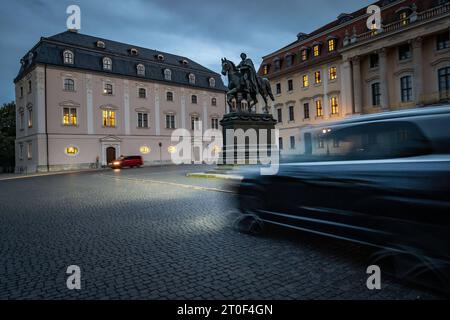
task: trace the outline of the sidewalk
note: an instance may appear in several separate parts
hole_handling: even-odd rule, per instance
[[[77,173],[90,172],[97,172],[106,170],[106,168],[101,168],[97,169],[93,169],[71,170],[66,171],[50,172],[34,173],[26,174],[0,174],[0,181],[14,180],[19,179],[23,179],[37,177],[47,176],[60,175]]]

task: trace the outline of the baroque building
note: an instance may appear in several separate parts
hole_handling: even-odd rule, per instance
[[[16,172],[28,172],[62,170],[94,167],[108,164],[122,155],[142,155],[146,164],[170,163],[170,154],[174,149],[171,142],[171,133],[178,128],[193,130],[197,121],[202,121],[202,130],[219,129],[219,122],[225,111],[225,96],[226,88],[218,74],[185,57],[175,55],[81,34],[74,31],[67,31],[51,37],[43,38],[21,59],[21,68],[15,80],[17,115]]]
[[[303,153],[319,153],[323,145],[315,145],[308,130],[311,126],[329,123],[345,117],[433,105],[450,101],[450,4],[448,0],[383,0],[375,3],[381,8],[382,29],[368,28],[369,15],[366,7],[349,14],[342,14],[334,21],[308,34],[299,32],[296,41],[264,57],[259,73],[270,80],[276,99],[273,109],[274,118],[278,119],[277,127],[280,131],[279,145],[284,155]]]

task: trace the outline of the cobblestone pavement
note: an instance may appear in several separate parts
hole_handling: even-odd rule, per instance
[[[239,233],[231,227],[236,217],[234,198],[228,181],[186,178],[184,173],[200,169],[168,167],[49,176],[0,182],[0,299],[393,299],[440,298],[424,289],[399,283],[387,277],[382,278],[382,290],[373,292],[366,288],[367,249],[333,240],[321,239],[277,229],[267,235],[256,237]],[[81,266],[82,286],[81,291],[69,291],[66,286],[66,270],[69,265]]]

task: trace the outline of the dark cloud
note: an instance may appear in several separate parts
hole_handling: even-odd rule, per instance
[[[50,36],[65,30],[66,9],[69,4],[79,4],[82,12],[82,33],[88,34],[187,56],[214,70],[219,71],[219,59],[224,56],[237,60],[241,51],[246,51],[259,65],[261,57],[295,40],[297,32],[310,32],[334,19],[340,13],[354,11],[373,2],[368,0],[250,0],[123,0],[82,0],[76,1],[56,0],[2,0],[2,19],[0,19],[0,48],[2,55],[0,62],[0,102],[14,100],[14,87],[12,82],[18,71],[20,58],[43,36]]]

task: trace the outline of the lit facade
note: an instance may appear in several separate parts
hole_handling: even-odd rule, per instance
[[[67,31],[49,38],[43,38],[21,61],[22,67],[15,81],[17,114],[16,172],[27,172],[89,168],[105,165],[122,155],[142,155],[146,164],[166,163],[170,161],[171,133],[178,128],[192,129],[193,120],[203,122],[203,130],[217,129],[225,111],[225,88],[219,75],[186,58]]]
[[[264,57],[259,73],[271,81],[276,100],[272,109],[274,116],[279,122],[277,126],[280,131],[280,145],[285,155],[302,153],[322,146],[310,146],[310,137],[306,132],[312,125],[329,123],[349,116],[418,107],[448,102],[450,95],[450,1],[434,0],[413,1],[409,0],[392,1],[386,0],[375,3],[382,8],[383,29],[378,31],[368,30],[366,8],[361,9],[351,14],[342,14],[334,21],[310,34],[299,33],[297,41],[271,54]]]

